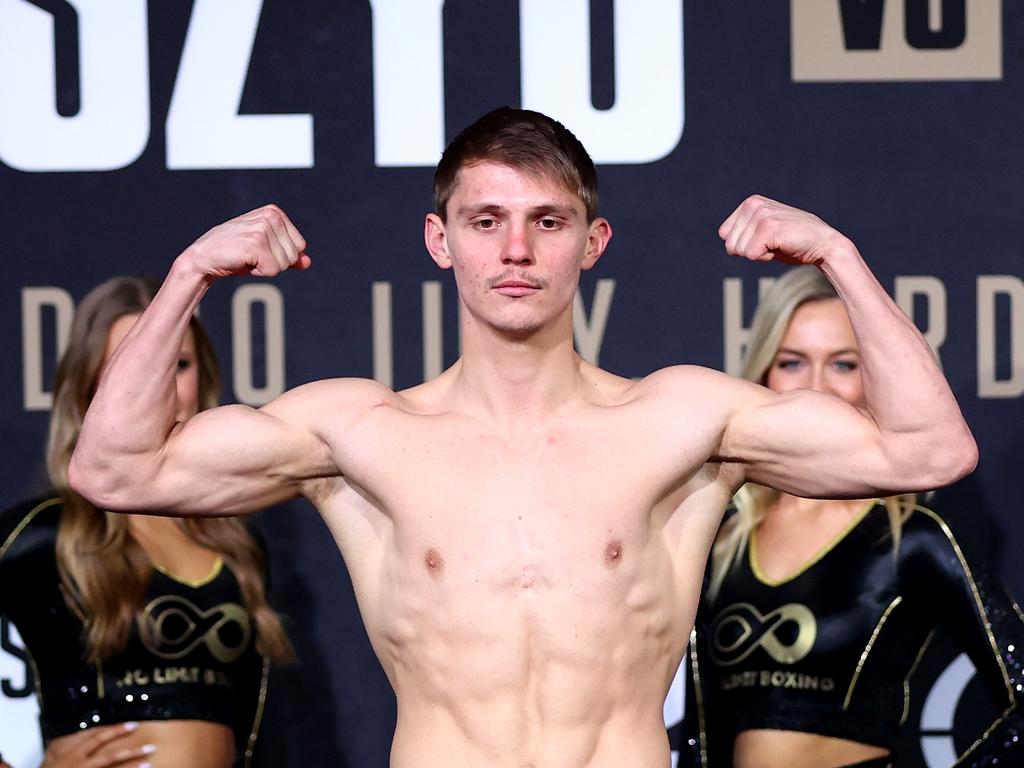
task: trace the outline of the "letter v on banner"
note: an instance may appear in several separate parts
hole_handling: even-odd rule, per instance
[[[795,82],[945,80],[997,80],[1002,78],[1002,0],[791,0],[792,77]]]

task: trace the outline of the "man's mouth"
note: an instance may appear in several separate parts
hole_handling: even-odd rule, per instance
[[[533,293],[539,290],[540,286],[533,282],[515,279],[506,279],[498,282],[494,285],[494,289],[500,294],[513,297],[522,297]]]

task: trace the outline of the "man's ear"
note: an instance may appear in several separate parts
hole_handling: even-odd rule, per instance
[[[424,239],[427,249],[435,263],[442,269],[448,269],[452,267],[452,261],[449,255],[445,224],[436,213],[428,213],[425,218],[424,229]]]
[[[588,270],[594,266],[604,252],[612,236],[612,229],[608,220],[602,217],[597,217],[590,225],[584,256],[581,266],[582,270]]]

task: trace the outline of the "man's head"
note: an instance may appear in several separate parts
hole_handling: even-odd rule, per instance
[[[558,181],[582,201],[589,222],[598,216],[598,182],[594,164],[580,141],[559,122],[538,112],[502,107],[485,115],[459,133],[445,149],[434,176],[434,199],[435,211],[442,221],[446,221],[448,203],[459,180],[459,172],[465,167],[486,162],[507,166],[540,177],[547,177]]]
[[[596,170],[582,145],[561,124],[539,113],[502,108],[485,116],[458,135],[447,148],[435,174],[436,211],[426,215],[424,234],[427,249],[438,266],[454,271],[464,321],[523,338],[545,329],[571,334],[572,307],[581,271],[590,269],[600,258],[612,234],[608,221],[597,215]]]

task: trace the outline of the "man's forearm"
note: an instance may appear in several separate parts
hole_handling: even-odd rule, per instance
[[[901,454],[914,454],[936,474],[936,485],[948,483],[970,470],[976,461],[976,446],[955,399],[933,353],[923,336],[879,284],[853,244],[839,234],[830,252],[819,265],[836,289],[849,315],[859,346],[867,410],[877,425]]]
[[[177,258],[155,298],[127,335],[107,364],[87,413],[69,469],[69,479],[75,489],[97,501],[112,502],[113,487],[126,489],[128,480],[135,482],[147,476],[147,466],[163,447],[175,424],[177,406],[176,375],[182,342],[192,315],[210,284],[194,267],[187,251]]]
[[[304,269],[310,266],[305,240],[280,208],[271,204],[218,224],[199,238],[175,260],[160,290],[110,360],[86,416],[69,469],[69,480],[74,488],[98,504],[120,509],[143,509],[135,504],[149,504],[162,509],[188,502],[193,479],[207,469],[217,450],[218,430],[178,432],[177,368],[182,342],[192,315],[211,282],[222,277],[241,274],[271,277],[291,268]]]

